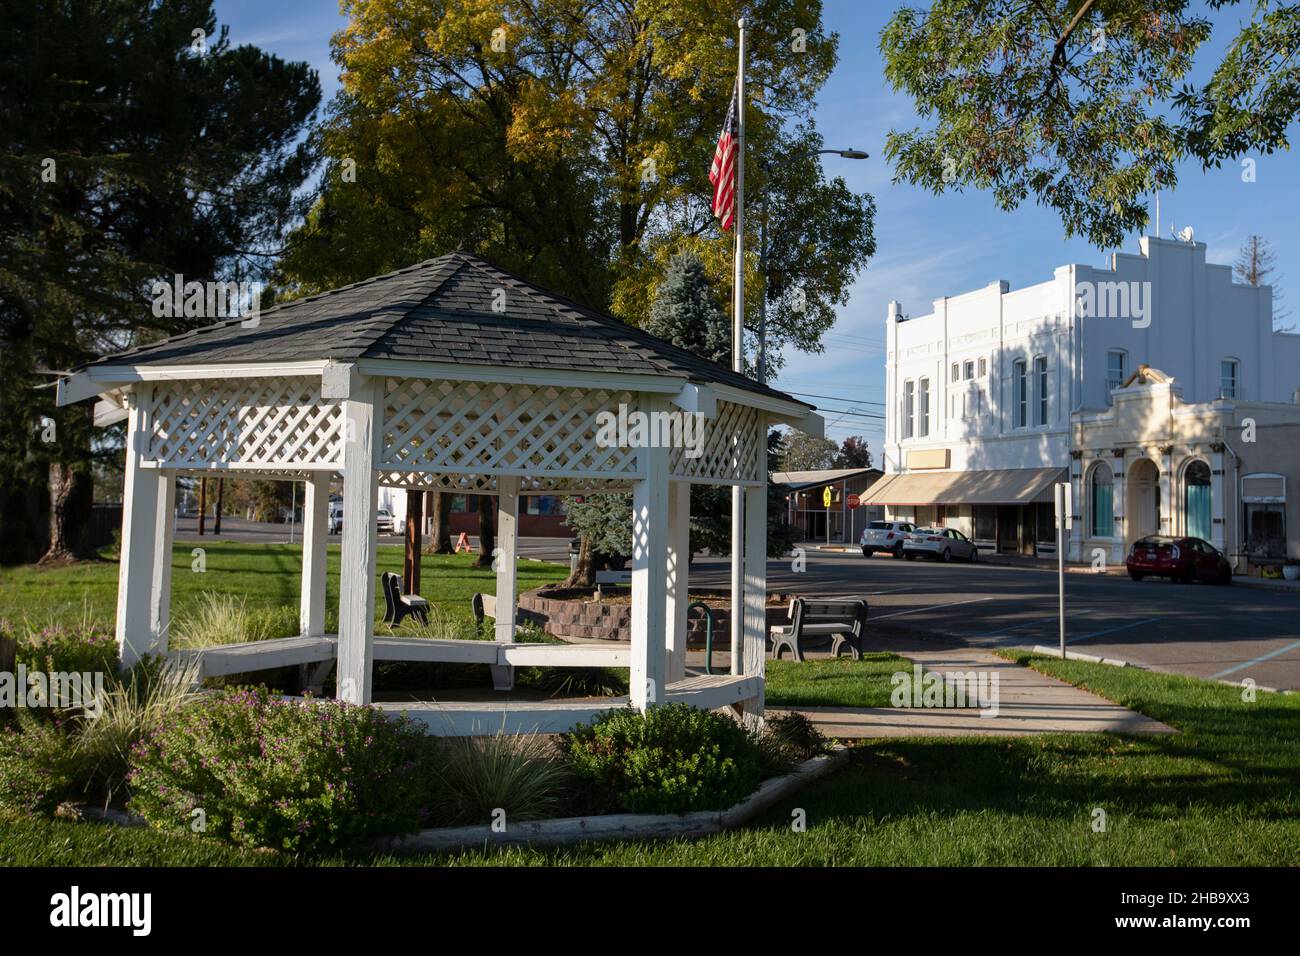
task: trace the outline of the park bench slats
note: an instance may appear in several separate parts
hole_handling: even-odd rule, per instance
[[[813,600],[800,597],[792,600],[789,611],[790,625],[773,627],[770,634],[772,641],[771,657],[779,660],[787,649],[795,660],[804,661],[804,642],[809,639],[830,638],[832,655],[839,657],[846,649],[855,661],[861,657],[869,606],[865,600]]]

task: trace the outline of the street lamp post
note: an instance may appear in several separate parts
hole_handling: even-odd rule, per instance
[[[768,211],[767,206],[767,187],[760,198],[760,249],[759,274],[762,284],[759,300],[759,317],[758,380],[760,384],[767,384],[766,329],[767,241]],[[832,154],[848,159],[859,160],[870,158],[865,151],[850,148],[841,150],[827,149],[818,150],[817,155]],[[770,174],[770,164],[764,163],[765,168]]]

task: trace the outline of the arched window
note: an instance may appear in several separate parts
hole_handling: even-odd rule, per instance
[[[984,378],[987,373],[987,359],[982,356],[978,360],[978,378]]]
[[[930,429],[930,378],[921,378],[919,382],[919,410],[918,433],[919,437],[928,437]]]
[[[1027,427],[1028,421],[1028,392],[1029,388],[1026,361],[1018,358],[1013,365],[1012,385],[1014,390],[1013,402],[1014,414],[1014,427],[1019,428]]]
[[[1187,535],[1208,541],[1211,536],[1212,527],[1211,486],[1211,470],[1205,462],[1198,460],[1190,463],[1185,470],[1184,488],[1185,527]]]
[[[1113,512],[1113,474],[1110,467],[1103,462],[1094,466],[1089,476],[1090,533],[1092,537],[1103,538],[1112,538],[1114,533]]]
[[[903,413],[903,439],[911,439],[915,433],[915,383],[911,380],[907,380],[904,384]]]
[[[1221,362],[1221,380],[1220,397],[1230,399],[1237,398],[1240,386],[1239,377],[1239,362],[1233,358],[1224,358]]]
[[[1049,393],[1049,383],[1047,357],[1039,356],[1034,359],[1034,367],[1036,398],[1036,424],[1042,426],[1048,425]]]

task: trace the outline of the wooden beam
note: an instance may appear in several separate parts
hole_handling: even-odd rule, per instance
[[[329,506],[329,474],[319,474],[305,481],[302,575],[300,593],[300,618],[301,634],[308,636],[319,636],[325,633],[327,545]]]
[[[494,628],[495,640],[500,643],[510,643],[514,641],[517,610],[517,560],[520,480],[516,477],[503,477],[498,481],[496,550],[494,559],[496,578],[496,614]],[[494,688],[498,690],[511,690],[514,685],[514,667],[496,665],[492,670]],[[490,499],[479,499],[481,508]]]
[[[745,552],[743,618],[743,675],[756,679],[756,693],[744,702],[745,714],[752,716],[761,716],[764,708],[764,687],[763,680],[766,654],[767,497],[765,488],[747,490],[745,494]]]
[[[176,477],[164,473],[159,476],[160,489],[157,497],[156,532],[153,562],[150,613],[151,625],[150,630],[154,652],[162,655],[168,651],[173,547],[175,519],[175,499]]]
[[[685,674],[687,631],[687,609],[689,605],[689,570],[690,548],[689,542],[690,484],[683,482],[670,482],[668,497],[668,558],[668,570],[666,586],[666,618],[669,628],[667,644],[666,680],[671,683],[682,680]]]
[[[644,711],[648,705],[663,702],[667,683],[666,666],[667,605],[669,449],[665,447],[643,447],[638,450],[638,460],[644,460],[644,478],[636,482],[633,489],[631,648],[630,696],[632,705]],[[650,413],[666,410],[666,401],[657,397],[647,397],[645,410]]]
[[[344,460],[344,518],[340,580],[340,600],[337,678],[339,699],[356,704],[370,704],[372,697],[373,625],[375,615],[378,483],[375,467],[375,441],[382,427],[382,411],[378,406],[379,383],[370,381],[358,385],[343,403],[345,421]]]
[[[131,668],[152,651],[155,602],[152,595],[157,582],[154,575],[158,529],[159,498],[162,494],[162,480],[159,471],[142,468],[142,463],[149,436],[152,388],[144,385],[133,393],[130,400],[126,449],[118,597],[115,629],[121,666]]]
[[[421,564],[423,521],[423,506],[424,492],[409,488],[406,493],[406,516],[404,540],[405,550],[403,570],[403,586],[405,594],[419,594],[421,582]]]

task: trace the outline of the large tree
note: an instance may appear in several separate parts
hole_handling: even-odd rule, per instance
[[[998,205],[1009,210],[1030,198],[1059,212],[1067,235],[1082,234],[1099,247],[1112,247],[1148,222],[1148,194],[1175,186],[1177,162],[1188,156],[1211,168],[1246,153],[1265,154],[1289,147],[1288,127],[1300,111],[1300,4],[1265,0],[1208,0],[1208,6],[1184,0],[935,0],[926,7],[904,6],[894,14],[880,37],[888,81],[911,97],[928,127],[891,132],[886,150],[899,178],[940,192],[970,186],[991,191]],[[1217,29],[1228,34],[1225,52],[1201,85],[1188,82],[1195,55]]]
[[[1251,234],[1244,241],[1233,269],[1235,278],[1242,283],[1253,286],[1271,286],[1274,327],[1280,331],[1294,331],[1294,325],[1288,325],[1284,322],[1291,314],[1290,310],[1284,307],[1284,298],[1280,283],[1281,275],[1277,274],[1276,255],[1270,242],[1263,236]]]
[[[822,142],[810,119],[816,95],[836,60],[837,37],[822,30],[819,0],[642,0],[344,0],[350,24],[334,38],[333,53],[344,83],[320,138],[330,160],[319,202],[291,245],[281,269],[289,292],[318,290],[455,248],[470,249],[549,288],[642,325],[648,315],[651,295],[676,251],[693,248],[720,289],[729,285],[731,240],[710,215],[708,169],[735,78],[735,18],[744,11],[749,19],[748,189],[770,191],[769,342],[774,353],[785,343],[816,350],[855,274],[874,250],[871,200],[824,176],[816,152]],[[748,269],[755,290],[756,245],[751,231]],[[747,299],[752,326],[759,296]]]
[[[53,372],[69,370],[99,354],[179,330],[187,320],[152,314],[149,284],[177,273],[198,280],[226,278],[236,271],[249,279],[276,250],[281,226],[295,216],[295,194],[313,166],[312,152],[301,136],[320,99],[317,75],[305,64],[287,64],[251,46],[231,47],[225,29],[218,29],[209,0],[107,0],[78,4],[49,0],[7,5],[0,45],[0,343],[4,358],[0,411],[14,432],[0,449],[0,472],[10,504],[48,471],[51,516],[48,559],[88,556],[85,532],[92,496],[91,475],[97,441],[88,403],[56,410],[51,389],[35,390]],[[0,507],[0,540],[8,541],[11,529],[29,539],[4,557],[29,560],[34,539],[22,513]],[[101,452],[120,451],[100,442]]]

